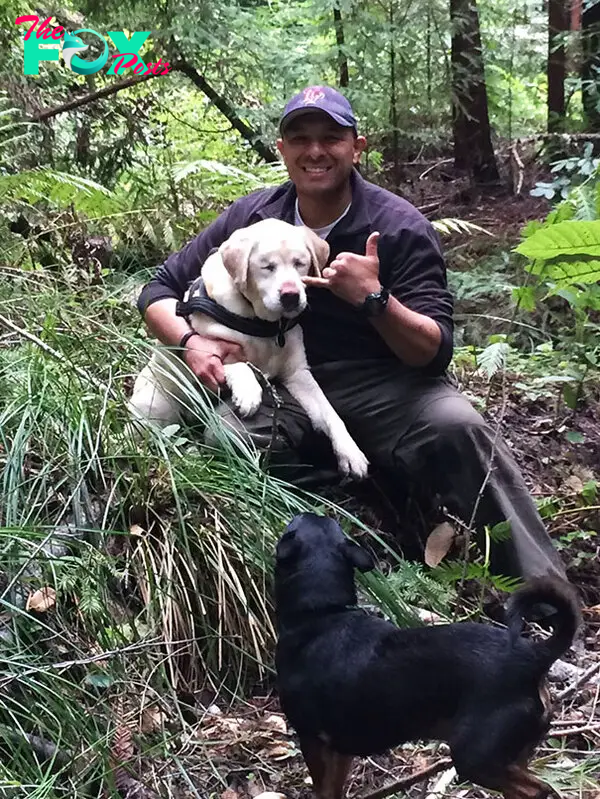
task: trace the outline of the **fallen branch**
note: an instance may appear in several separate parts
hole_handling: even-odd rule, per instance
[[[30,121],[41,122],[65,112],[70,111],[100,99],[113,95],[122,90],[139,84],[156,77],[153,73],[139,77],[130,78],[112,83],[111,85],[73,100],[56,107],[43,110],[30,117]]]
[[[578,726],[562,729],[552,729],[550,733],[551,737],[564,737],[575,734],[582,734],[586,732],[591,732],[600,730],[600,722],[593,722]]]
[[[422,179],[429,173],[438,167],[445,164],[452,163],[454,159],[452,158],[449,158],[438,161],[424,171],[418,176],[418,180]]]
[[[555,704],[561,702],[566,698],[573,694],[580,686],[591,679],[596,673],[600,671],[600,661],[586,670],[573,684],[557,694]]]
[[[444,758],[436,763],[409,776],[362,796],[361,799],[382,799],[404,789],[405,790],[422,781],[452,766],[452,760],[449,758]]]
[[[516,139],[520,143],[529,143],[543,139],[557,139],[581,141],[592,140],[600,140],[600,133],[564,133],[542,133]]]
[[[211,101],[263,160],[269,163],[277,163],[279,159],[275,152],[262,141],[254,130],[241,119],[230,102],[213,88],[196,68],[183,58],[172,64],[172,69],[186,75]]]

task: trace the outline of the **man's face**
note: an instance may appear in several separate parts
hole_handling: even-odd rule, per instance
[[[282,138],[277,141],[278,148],[283,157],[290,178],[295,185],[299,195],[325,196],[344,188],[354,165],[358,163],[362,152],[366,145],[366,138],[355,135],[352,129],[339,125],[324,112],[309,112],[291,121],[285,129]]]

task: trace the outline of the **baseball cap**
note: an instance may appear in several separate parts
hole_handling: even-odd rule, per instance
[[[350,103],[343,95],[333,88],[326,86],[311,86],[304,89],[289,100],[283,112],[279,126],[281,133],[290,121],[304,113],[312,111],[321,111],[327,114],[339,125],[356,129],[357,123]]]

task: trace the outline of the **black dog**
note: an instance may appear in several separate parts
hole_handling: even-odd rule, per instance
[[[545,679],[549,667],[570,645],[579,625],[578,605],[569,586],[546,578],[533,581],[512,596],[507,609],[507,630],[473,622],[403,630],[358,608],[353,568],[365,572],[375,567],[370,554],[347,538],[334,520],[307,513],[294,518],[278,543],[275,578],[278,637],[276,663],[281,707],[299,736],[301,747],[318,799],[341,799],[353,756],[368,756],[410,741],[434,739],[447,741],[459,776],[490,789],[501,791],[506,799],[541,799],[555,792],[527,769],[527,760],[548,729],[550,708]],[[557,624],[550,639],[538,642],[522,636],[524,615],[541,602],[556,609]]]

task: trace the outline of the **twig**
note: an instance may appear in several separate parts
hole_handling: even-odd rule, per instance
[[[518,167],[519,171],[518,178],[518,182],[516,190],[516,195],[520,194],[523,182],[524,172],[524,165],[518,153],[516,146],[517,142],[515,141],[511,148],[511,152]]]
[[[417,210],[424,214],[432,212],[440,207],[441,203],[440,201],[434,201],[422,206],[417,206]]]
[[[574,513],[585,512],[600,510],[600,505],[592,505],[590,506],[584,506],[573,508],[563,509],[556,512],[553,516],[553,518]]]
[[[360,799],[383,799],[401,790],[405,790],[422,781],[452,766],[452,760],[449,758],[444,758],[436,763],[409,776],[381,788],[377,790],[363,795]]]
[[[124,80],[113,83],[101,89],[85,95],[56,107],[44,109],[31,116],[31,120],[37,122],[45,121],[64,112],[70,111],[100,99],[113,95],[122,90],[147,81],[155,77],[155,74],[148,74],[140,77],[128,78]]]
[[[581,734],[590,731],[595,731],[600,729],[600,722],[592,722],[585,725],[562,729],[557,729],[559,730],[552,729],[550,733],[550,737],[563,737],[574,734]]]
[[[438,167],[445,164],[450,163],[455,159],[449,157],[448,159],[444,159],[435,163],[424,171],[418,176],[418,180],[422,179],[429,173]]]
[[[562,701],[573,694],[580,686],[591,679],[600,669],[600,661],[586,670],[573,684],[557,694],[555,704]]]

